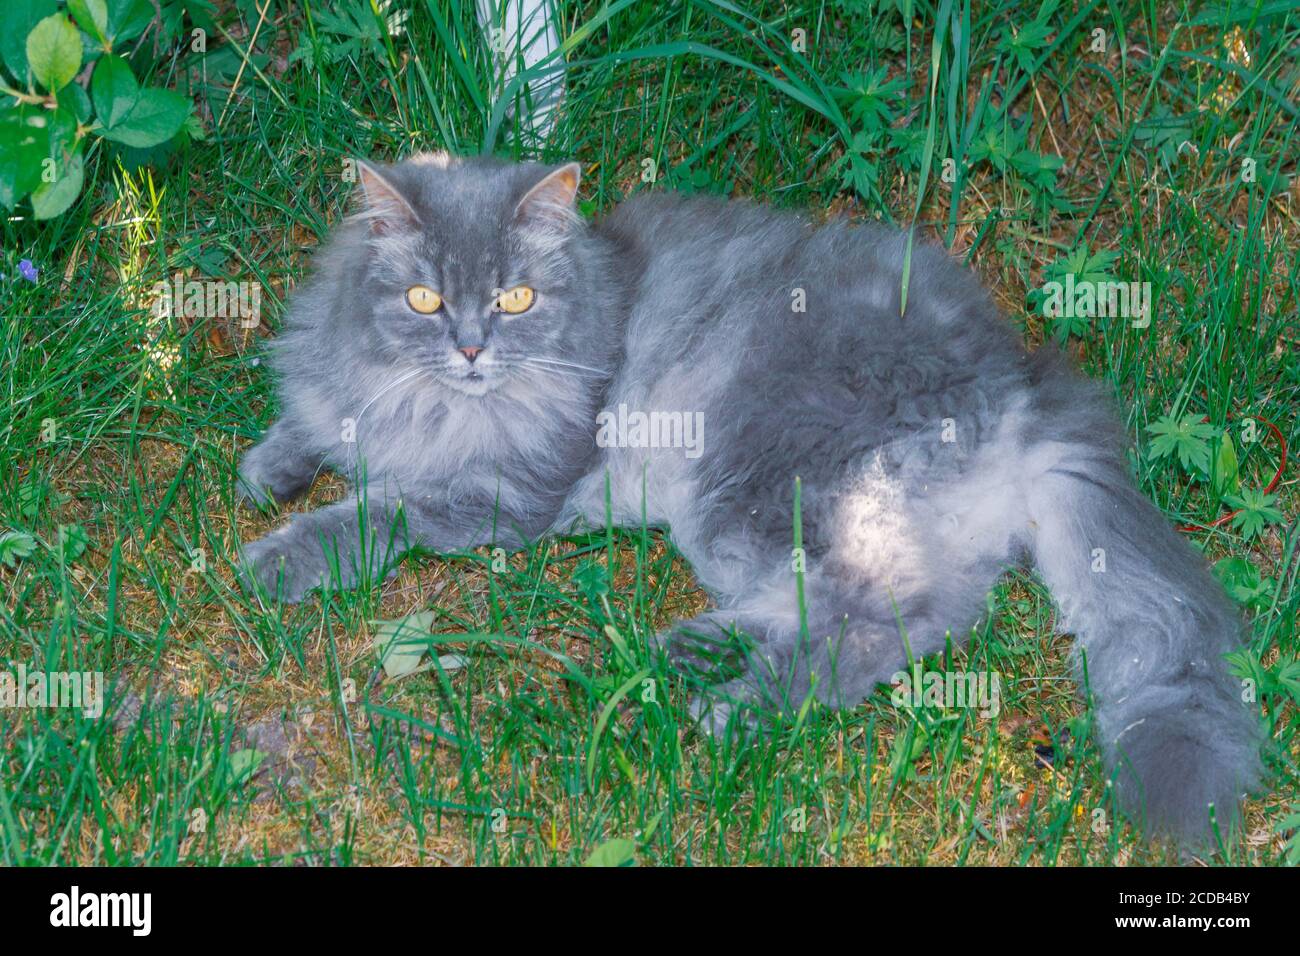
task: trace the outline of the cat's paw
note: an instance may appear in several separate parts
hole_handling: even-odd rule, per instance
[[[689,715],[696,725],[719,740],[727,735],[729,728],[741,736],[749,735],[758,729],[761,723],[753,689],[744,680],[736,679],[710,688],[690,698],[687,706]]]
[[[300,496],[310,487],[311,479],[304,472],[305,466],[286,459],[284,451],[272,443],[265,441],[250,448],[245,454],[239,466],[237,476],[237,490],[240,497],[246,504],[260,510],[266,510],[274,504],[282,504]]]
[[[693,618],[678,621],[665,630],[655,633],[651,639],[651,650],[663,653],[672,665],[679,668],[691,668],[704,672],[715,670],[723,659],[729,656],[735,646],[735,622],[722,611],[705,611]]]
[[[238,576],[245,590],[252,592],[260,590],[269,597],[278,597],[285,603],[299,603],[311,589],[330,583],[332,570],[318,537],[299,534],[293,523],[242,548]],[[345,578],[340,583],[344,587],[351,584],[348,568],[340,566],[340,574]]]

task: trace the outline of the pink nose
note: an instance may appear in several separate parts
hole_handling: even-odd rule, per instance
[[[459,352],[465,356],[470,363],[474,362],[478,354],[483,351],[482,347],[463,347],[458,349]]]

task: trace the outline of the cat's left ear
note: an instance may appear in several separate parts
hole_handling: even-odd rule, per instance
[[[529,189],[516,206],[514,215],[517,222],[537,222],[558,225],[566,225],[576,220],[575,202],[581,175],[581,166],[576,162],[571,162],[551,172]]]

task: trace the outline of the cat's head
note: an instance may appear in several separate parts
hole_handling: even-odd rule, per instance
[[[530,163],[510,164],[486,158],[458,159],[442,154],[423,154],[391,167],[356,163],[363,201],[356,228],[361,239],[355,275],[359,277],[364,329],[372,345],[394,361],[419,366],[441,384],[468,395],[487,395],[513,381],[563,377],[584,337],[583,324],[593,321],[583,264],[584,225],[574,208],[581,170],[576,162],[556,167]]]

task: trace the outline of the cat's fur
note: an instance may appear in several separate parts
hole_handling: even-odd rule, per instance
[[[753,637],[758,664],[717,698],[796,707],[811,691],[833,706],[854,706],[905,664],[900,622],[918,658],[968,635],[997,576],[1014,563],[1031,561],[1053,593],[1097,703],[1097,733],[1127,808],[1150,825],[1191,841],[1206,838],[1212,804],[1223,829],[1258,774],[1258,723],[1222,658],[1242,640],[1240,617],[1202,562],[1130,480],[1121,430],[1100,388],[1075,374],[1050,348],[1029,355],[974,278],[935,246],[913,249],[906,312],[900,310],[904,237],[889,229],[836,222],[819,227],[759,205],[659,194],[630,198],[595,226],[573,213],[578,169],[425,156],[384,170],[361,166],[368,205],[319,254],[313,279],[296,292],[273,355],[283,414],[241,465],[241,485],[251,496],[285,500],[304,491],[322,466],[352,476],[360,497],[300,515],[244,551],[246,576],[293,602],[337,573],[343,586],[378,579],[409,544],[444,552],[493,543],[513,547],[554,530],[606,521],[606,488],[615,523],[666,527],[717,606],[664,636],[668,642],[734,627]],[[703,413],[702,449],[597,446],[597,414],[624,405],[631,411]],[[801,477],[808,641],[802,641],[792,554],[794,476]],[[496,292],[523,282],[538,292],[532,311],[513,318],[493,309]],[[415,283],[439,290],[448,305],[434,317],[413,313],[403,295]],[[717,727],[729,713],[721,703],[703,715]],[[456,348],[483,347],[473,365]]]

